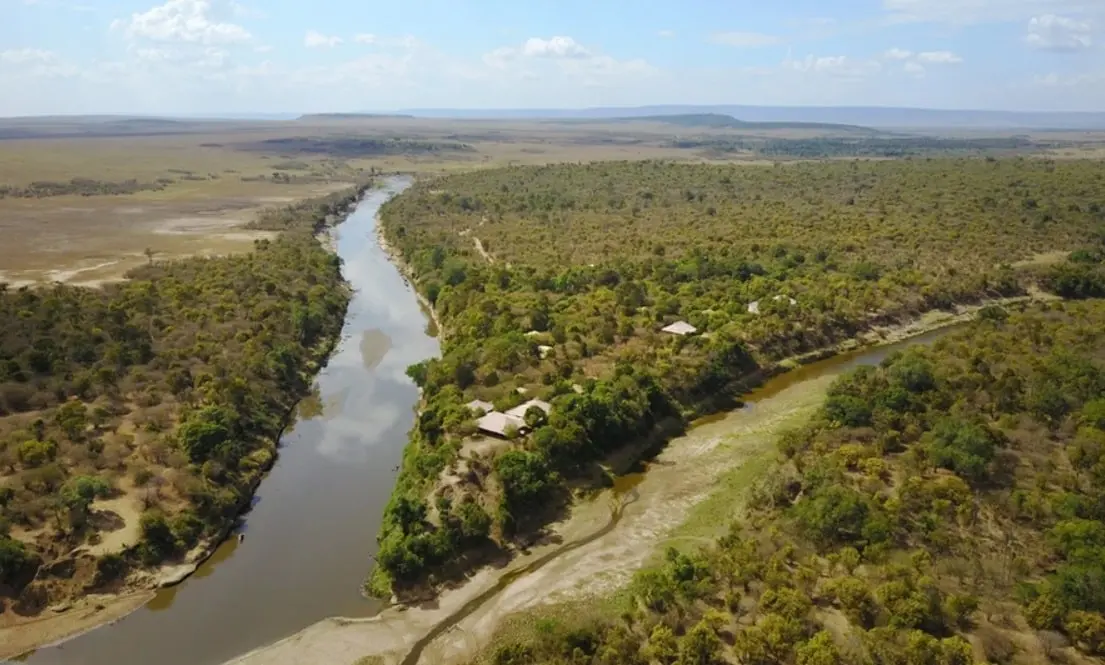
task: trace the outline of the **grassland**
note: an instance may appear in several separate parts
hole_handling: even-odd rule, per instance
[[[0,280],[15,284],[56,280],[93,285],[121,277],[126,271],[148,261],[147,250],[162,258],[247,252],[263,235],[240,228],[262,208],[335,191],[372,169],[430,174],[517,165],[614,160],[662,159],[753,163],[813,157],[843,157],[885,153],[930,155],[953,150],[1001,154],[1003,138],[976,133],[957,137],[953,145],[938,137],[884,132],[841,126],[801,126],[743,123],[721,116],[681,116],[599,121],[462,121],[340,116],[307,116],[295,122],[206,121],[115,118],[0,119],[0,193],[0,231],[6,239],[0,251]],[[1101,149],[1099,134],[1043,133],[1018,139],[1019,151],[1073,157]],[[71,186],[73,180],[96,181],[104,192],[136,190],[132,194],[80,195],[96,188]]]

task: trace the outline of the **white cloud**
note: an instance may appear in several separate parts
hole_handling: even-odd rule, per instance
[[[600,86],[619,78],[634,79],[652,75],[657,70],[642,59],[621,60],[594,50],[566,36],[555,36],[547,39],[535,37],[527,40],[520,46],[501,47],[485,54],[482,59],[483,64],[503,80],[537,81],[564,78],[578,82],[586,86]]]
[[[963,59],[956,54],[950,51],[943,50],[941,51],[936,51],[922,52],[917,54],[917,59],[921,62],[931,64],[955,64],[962,63]]]
[[[1094,85],[1105,84],[1105,74],[1074,74],[1068,75],[1053,73],[1045,75],[1038,75],[1033,78],[1033,83],[1039,86],[1057,88],[1067,88],[1080,89],[1090,85]]]
[[[309,48],[332,48],[339,45],[343,42],[342,38],[335,36],[328,36],[314,30],[310,30],[305,34],[304,41],[304,45]]]
[[[356,43],[367,44],[374,44],[378,41],[376,35],[368,33],[362,33],[355,35],[354,40]]]
[[[657,36],[664,38],[670,38],[675,36],[675,31],[667,29],[657,31]]]
[[[911,51],[897,48],[892,48],[884,53],[884,58],[892,60],[907,60],[912,57],[913,53]]]
[[[802,59],[795,60],[789,57],[783,62],[783,67],[800,72],[822,74],[833,77],[848,78],[862,78],[877,74],[882,68],[878,61],[853,58],[848,56],[828,56],[816,57],[811,54]]]
[[[756,48],[768,46],[780,43],[782,41],[780,37],[761,33],[736,31],[714,33],[710,37],[710,41],[714,43],[741,48]]]
[[[548,39],[534,38],[528,39],[522,47],[521,52],[524,56],[533,57],[564,58],[583,58],[591,55],[590,51],[570,37],[564,36],[554,36]]]
[[[926,71],[924,67],[916,62],[911,62],[906,63],[903,67],[903,71],[909,74],[920,77],[925,75]]]
[[[22,77],[43,78],[73,77],[79,74],[79,68],[65,61],[55,52],[42,49],[28,48],[0,50],[0,69],[10,70]]]
[[[56,62],[59,58],[56,54],[50,51],[39,49],[24,48],[18,49],[7,50],[0,52],[0,62],[15,64],[44,63]]]
[[[1075,51],[1089,48],[1093,45],[1092,26],[1090,22],[1052,14],[1046,14],[1029,19],[1026,41],[1032,47],[1044,50],[1061,51]]]
[[[201,44],[226,44],[248,42],[252,37],[246,29],[237,24],[211,19],[211,3],[207,0],[169,0],[165,3],[142,13],[135,13],[128,19],[118,19],[111,24],[113,28],[123,30],[129,37],[138,37],[156,41]]]
[[[267,14],[261,10],[241,3],[234,0],[231,0],[228,4],[234,16],[240,18],[266,18]]]

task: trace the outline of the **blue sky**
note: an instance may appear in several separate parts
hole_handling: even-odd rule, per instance
[[[868,105],[1029,110],[1105,110],[1105,0],[580,0],[173,0],[0,0],[0,86],[0,115],[113,112],[174,113],[351,111],[427,107],[477,108],[606,106],[656,104]]]

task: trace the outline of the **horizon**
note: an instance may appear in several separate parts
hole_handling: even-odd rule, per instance
[[[254,109],[298,109],[293,113],[343,112],[332,109],[565,109],[654,106],[673,99],[688,105],[810,106],[1094,113],[1105,109],[1104,3],[1087,0],[973,0],[839,0],[831,5],[799,0],[784,7],[752,5],[731,8],[713,0],[688,0],[677,7],[649,0],[628,10],[613,0],[569,0],[520,6],[501,0],[475,0],[463,7],[443,0],[419,0],[401,6],[367,6],[347,0],[320,0],[308,6],[285,0],[103,0],[93,5],[82,0],[4,0],[7,20],[0,28],[0,82],[22,94],[0,98],[0,116],[83,115],[204,115],[265,113]]]
[[[723,115],[739,118],[731,113],[712,109],[742,107],[750,109],[777,110],[845,110],[904,111],[928,113],[977,113],[1027,116],[1036,115],[1105,115],[1105,110],[1056,110],[968,107],[960,108],[946,107],[900,106],[872,104],[841,105],[796,104],[792,105],[744,104],[735,103],[695,104],[657,103],[653,104],[596,106],[456,106],[434,106],[387,109],[321,110],[316,111],[280,110],[201,111],[197,112],[176,111],[154,112],[121,111],[77,112],[70,113],[60,112],[20,115],[0,115],[0,120],[17,120],[21,119],[103,117],[163,119],[198,119],[202,118],[219,119],[251,116],[262,117],[288,116],[292,117],[338,115],[363,116],[405,116],[415,119],[453,119],[448,116],[420,117],[419,113],[442,113],[449,112],[472,113],[484,112],[493,113],[522,112],[526,113],[559,112],[637,111],[670,107],[685,109],[698,109],[697,113]],[[694,110],[665,112],[659,115],[678,115],[696,113]],[[476,115],[456,119],[479,119]],[[586,118],[605,119],[599,116],[582,116]]]

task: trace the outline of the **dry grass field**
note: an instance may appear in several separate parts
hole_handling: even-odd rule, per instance
[[[36,137],[0,140],[0,188],[28,188],[44,182],[65,184],[75,178],[115,184],[131,181],[151,188],[123,194],[20,196],[0,196],[0,281],[15,285],[55,280],[91,285],[120,278],[128,270],[149,260],[148,249],[156,259],[247,251],[264,233],[242,229],[262,208],[284,204],[342,188],[371,170],[425,173],[516,164],[613,159],[692,158],[692,152],[663,146],[664,135],[611,137],[583,128],[504,127],[479,123],[382,119],[356,122],[286,123],[182,123],[170,133],[156,133],[146,127],[104,134],[99,126],[43,124],[35,127]],[[406,139],[415,145],[356,146],[346,154],[306,153],[265,141],[352,136],[387,141]],[[469,149],[420,152],[418,142],[464,145]],[[335,144],[323,143],[319,149],[326,150]]]
[[[759,154],[746,143],[890,140],[933,133],[885,133],[849,127],[720,127],[694,116],[628,121],[447,120],[394,117],[309,116],[296,121],[205,121],[102,118],[0,119],[0,281],[14,285],[55,281],[95,285],[121,276],[150,259],[247,251],[264,234],[242,228],[263,208],[292,202],[341,188],[374,170],[428,174],[512,165],[609,160],[663,159],[757,163],[789,157]],[[1041,146],[1037,153],[1059,158],[1103,154],[1105,133],[1043,132],[1026,137]],[[71,184],[74,179],[94,181],[99,190],[91,193]],[[984,139],[1007,134],[972,132],[968,139]]]

